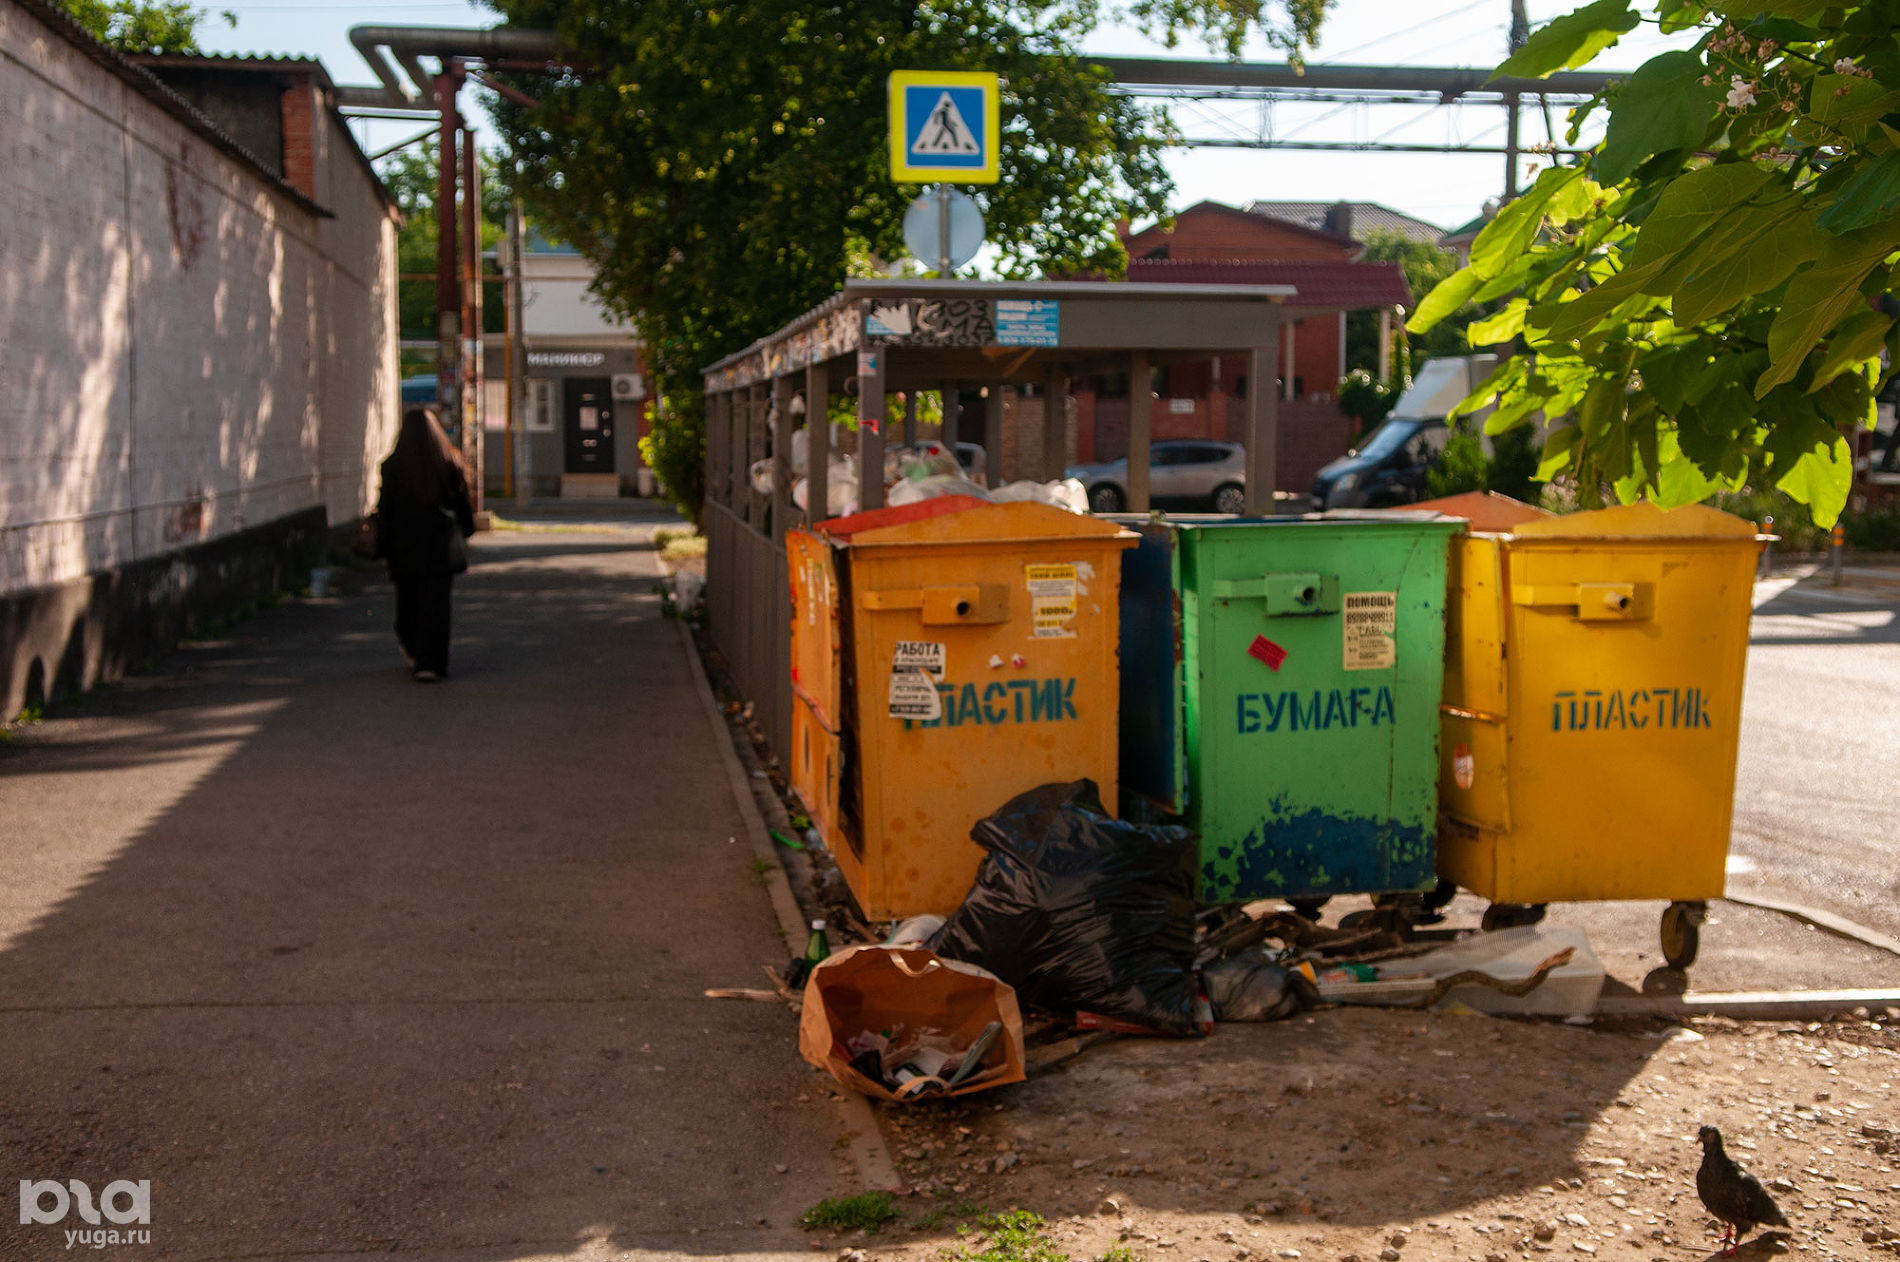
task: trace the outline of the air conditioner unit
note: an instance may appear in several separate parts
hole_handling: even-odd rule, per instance
[[[636,373],[619,373],[612,376],[611,394],[614,400],[629,400],[641,397],[644,393],[640,375]]]

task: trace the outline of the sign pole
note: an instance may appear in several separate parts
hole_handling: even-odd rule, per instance
[[[951,229],[950,225],[951,207],[951,189],[949,183],[939,183],[937,190],[938,211],[939,279],[949,279],[951,274]]]

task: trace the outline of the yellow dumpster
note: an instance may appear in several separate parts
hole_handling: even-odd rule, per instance
[[[1441,744],[1439,875],[1492,900],[1486,927],[1534,921],[1550,901],[1668,899],[1661,927],[1665,958],[1677,969],[1693,962],[1704,904],[1724,891],[1754,571],[1764,540],[1743,520],[1700,505],[1666,510],[1642,503],[1517,524],[1507,533],[1474,533],[1454,541]]]
[[[974,824],[1014,796],[1043,784],[1090,778],[1107,802],[1117,800],[1120,551],[1136,542],[1132,531],[1037,503],[964,503],[946,511],[938,500],[831,521],[786,537],[793,596],[794,706],[792,780],[866,917],[875,920],[954,911],[968,892],[983,852],[968,838]]]

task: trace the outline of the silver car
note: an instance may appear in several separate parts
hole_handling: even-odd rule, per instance
[[[1171,440],[1152,444],[1149,475],[1151,503],[1155,506],[1211,508],[1217,513],[1238,514],[1245,511],[1245,452],[1240,444],[1211,440]],[[1072,466],[1064,474],[1083,482],[1091,509],[1099,514],[1123,511],[1128,505],[1127,481],[1128,464],[1126,458],[1111,462]]]

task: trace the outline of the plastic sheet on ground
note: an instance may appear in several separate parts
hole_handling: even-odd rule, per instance
[[[1552,968],[1541,983],[1524,995],[1510,995],[1476,978],[1450,987],[1433,1004],[1438,1007],[1462,1006],[1484,1013],[1567,1016],[1592,1014],[1604,985],[1605,971],[1582,928],[1540,924],[1478,934],[1419,956],[1382,963],[1372,981],[1321,982],[1320,994],[1328,1002],[1410,1007],[1431,996],[1445,980],[1462,973],[1481,974],[1507,987],[1522,985],[1534,976],[1540,965],[1568,950],[1568,960]]]

